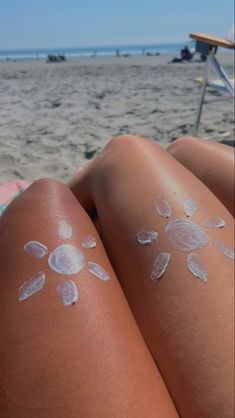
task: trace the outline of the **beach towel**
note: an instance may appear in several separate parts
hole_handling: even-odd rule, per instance
[[[1,216],[3,212],[10,203],[13,200],[20,194],[25,190],[28,188],[31,183],[27,181],[23,180],[18,180],[18,181],[6,183],[7,184],[0,185],[0,216]]]

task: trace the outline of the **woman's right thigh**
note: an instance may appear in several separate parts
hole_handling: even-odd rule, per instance
[[[153,356],[161,372],[178,409],[180,416],[184,418],[231,418],[233,413],[233,265],[233,218],[223,205],[207,187],[168,153],[152,142],[139,138],[124,136],[113,140],[99,157],[75,179],[70,182],[71,189],[80,201],[91,213],[97,211],[103,241],[107,252],[125,293],[126,297]]]
[[[126,418],[157,418],[176,418],[175,409],[161,377],[149,353],[133,318],[122,291],[107,257],[99,237],[90,219],[66,186],[56,181],[48,180],[40,180],[35,183],[10,205],[0,220],[0,368],[0,417],[5,418]]]

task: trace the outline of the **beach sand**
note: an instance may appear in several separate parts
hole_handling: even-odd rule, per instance
[[[129,133],[151,138],[166,147],[173,138],[191,134],[200,90],[194,79],[203,75],[204,63],[171,64],[171,56],[161,55],[157,57],[99,58],[76,59],[63,63],[48,64],[43,61],[7,62],[0,62],[0,184],[17,179],[33,180],[42,177],[52,177],[65,181],[73,174],[76,168],[87,163],[103,148],[110,138],[122,134]],[[201,123],[200,136],[216,141],[234,137],[233,101],[224,101],[205,106]],[[233,64],[232,54],[222,54],[221,58],[226,69],[232,74]]]

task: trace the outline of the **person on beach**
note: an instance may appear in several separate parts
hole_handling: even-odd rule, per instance
[[[233,277],[234,153],[231,147],[194,138],[177,139],[166,151],[152,141],[128,135],[113,139],[92,162],[77,173],[66,185],[56,180],[42,179],[35,182],[7,207],[0,219],[0,339],[0,416],[4,418],[192,418],[233,418]]]
[[[185,61],[189,61],[188,62],[192,60],[193,56],[190,50],[189,51],[189,47],[186,45],[181,51],[181,59]]]
[[[180,57],[174,57],[171,62],[172,63],[181,63],[185,61],[189,62],[192,61],[193,57],[193,53],[192,53],[187,45],[180,51]]]

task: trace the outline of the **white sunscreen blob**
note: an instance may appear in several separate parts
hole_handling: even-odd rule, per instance
[[[201,263],[198,255],[193,253],[194,254],[189,254],[187,258],[187,262],[188,268],[193,275],[201,280],[206,283],[208,280],[208,273],[205,267]]]
[[[62,238],[67,239],[71,239],[72,235],[72,229],[71,225],[66,222],[67,221],[61,220],[59,223],[59,236]]]
[[[187,219],[180,219],[180,218],[172,221],[166,225],[165,229],[165,233],[174,248],[183,251],[190,251],[197,248],[201,247],[209,241],[203,230],[197,225]]]
[[[160,253],[156,258],[154,264],[153,269],[150,276],[151,280],[156,280],[161,278],[164,274],[168,266],[170,259],[171,256],[170,253]]]
[[[190,217],[188,216],[193,216],[197,211],[198,210],[196,201],[194,201],[194,200],[190,198],[188,199],[184,202],[184,211],[186,215],[186,216]]]
[[[235,253],[233,249],[229,247],[223,242],[219,240],[215,240],[214,242],[213,240],[214,245],[216,245],[216,246],[224,255],[233,260],[235,260]]]
[[[92,249],[96,248],[96,241],[94,237],[90,236],[86,237],[84,241],[83,241],[81,245],[85,248],[88,249]]]
[[[39,259],[43,258],[48,252],[48,250],[46,246],[41,243],[37,241],[28,241],[24,246],[24,250],[28,253],[33,257]]]
[[[79,294],[75,283],[72,281],[64,281],[57,286],[57,290],[61,298],[64,305],[65,307],[73,305],[77,302]]]
[[[158,237],[158,233],[153,231],[148,232],[146,231],[141,231],[143,232],[139,232],[135,235],[137,235],[137,241],[142,245],[151,245]]]
[[[160,198],[155,201],[155,208],[159,215],[163,217],[169,218],[171,215],[171,207],[167,200],[163,199],[165,198]]]
[[[204,226],[208,227],[221,228],[225,227],[225,223],[224,219],[223,219],[219,217],[214,217],[212,218],[206,219],[203,223]]]
[[[72,245],[68,244],[63,244],[55,249],[49,256],[48,263],[51,269],[56,272],[60,274],[70,275],[78,273],[85,265],[85,261],[83,253],[76,247]]]
[[[88,261],[88,271],[95,275],[96,276],[100,279],[104,281],[106,281],[110,280],[110,278],[106,271],[99,265],[96,263],[90,261],[89,263]]]
[[[46,279],[45,275],[43,272],[39,272],[36,276],[32,277],[29,281],[25,282],[20,288],[19,291],[19,301],[22,301],[30,297],[41,290],[43,287],[45,283]]]

